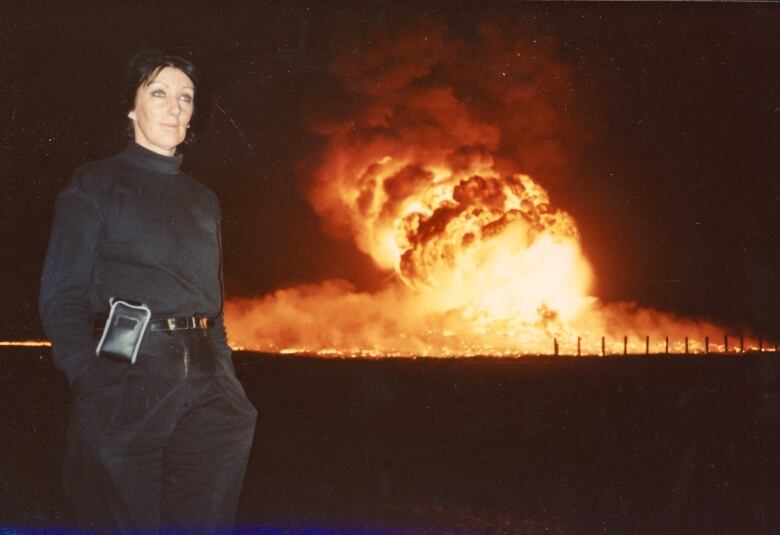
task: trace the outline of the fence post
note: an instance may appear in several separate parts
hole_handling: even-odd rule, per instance
[[[667,336],[665,336],[665,354],[668,355],[669,353],[669,337]]]
[[[602,356],[605,356],[605,337],[603,336],[602,335],[601,340]]]
[[[686,335],[685,340],[685,353],[687,356],[688,352],[688,346],[689,346],[688,342],[688,338]]]
[[[559,350],[557,338],[554,338],[554,355],[557,357],[559,353]]]
[[[705,336],[705,354],[709,354],[709,337],[707,336]]]
[[[646,335],[645,340],[645,350],[646,355],[649,355],[649,335]]]
[[[740,353],[744,353],[744,336],[745,335],[741,334],[739,336],[740,349]]]
[[[627,336],[624,335],[624,341],[623,339],[624,345],[624,349],[623,354],[626,355],[627,355]]]
[[[578,357],[581,356],[581,338],[579,335],[577,338],[577,355]]]
[[[728,344],[728,335],[724,335],[724,353],[728,353],[729,349]]]

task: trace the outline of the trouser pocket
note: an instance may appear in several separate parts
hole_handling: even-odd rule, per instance
[[[89,364],[85,368],[77,377],[72,386],[72,390],[74,401],[78,401],[93,394],[99,390],[112,386],[123,381],[132,368],[129,363],[97,356],[91,356]]]

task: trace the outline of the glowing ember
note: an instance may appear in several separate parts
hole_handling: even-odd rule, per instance
[[[533,61],[529,60],[530,41],[506,43],[490,29],[483,29],[480,58],[456,41],[443,46],[441,31],[385,36],[364,56],[341,58],[332,66],[355,105],[339,116],[311,118],[311,127],[327,139],[322,151],[305,166],[309,200],[331,230],[346,235],[381,268],[396,274],[386,288],[374,293],[358,292],[345,281],[328,281],[281,290],[258,299],[231,300],[225,307],[231,341],[242,347],[275,352],[363,355],[494,355],[552,353],[555,339],[560,354],[638,353],[670,351],[685,352],[684,337],[689,336],[688,352],[718,351],[723,330],[711,324],[679,319],[627,303],[606,305],[589,295],[593,274],[581,248],[577,226],[570,215],[554,207],[546,191],[530,177],[519,173],[514,161],[555,160],[560,152],[535,121],[544,120],[554,134],[564,130],[556,107],[571,100],[567,70],[547,49],[534,49]],[[484,57],[504,61],[501,73],[483,65],[483,77],[466,77],[463,73],[476,68],[469,61],[484,61]],[[459,94],[480,94],[482,105],[470,106]],[[702,345],[707,335],[713,342],[707,349]]]

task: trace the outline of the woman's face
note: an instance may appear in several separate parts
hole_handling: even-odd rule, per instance
[[[177,146],[185,139],[188,125],[194,109],[194,84],[184,72],[172,67],[163,67],[149,84],[140,86],[136,93],[134,109],[128,113],[128,117],[133,121],[135,142],[140,145],[161,155],[172,156]]]

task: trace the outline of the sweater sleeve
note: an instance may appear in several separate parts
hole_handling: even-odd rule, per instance
[[[72,184],[56,200],[55,215],[41,281],[39,300],[39,313],[46,333],[52,344],[55,365],[65,372],[71,385],[94,355],[95,344],[92,336],[89,312],[89,293],[98,238],[101,226],[99,213],[95,202]]]
[[[219,274],[220,296],[220,310],[218,314],[214,319],[215,324],[212,330],[212,336],[218,351],[229,358],[232,352],[227,340],[227,335],[224,323],[224,287],[223,264],[222,236],[221,227],[221,212],[218,201],[213,196],[215,207],[218,245],[219,249]]]
[[[224,324],[223,314],[221,312],[214,320],[215,323],[212,329],[212,337],[216,346],[220,353],[229,357],[232,353],[232,350],[227,342],[226,330]]]

